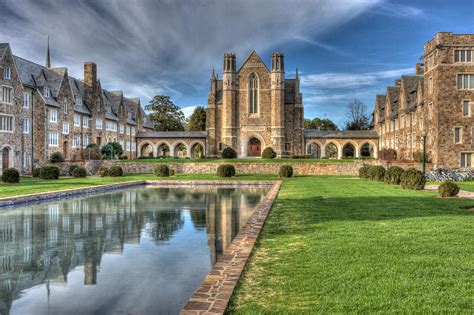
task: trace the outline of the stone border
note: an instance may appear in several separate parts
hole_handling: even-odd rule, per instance
[[[251,216],[231,243],[225,250],[223,254],[197,289],[182,310],[180,314],[184,315],[199,314],[224,314],[228,304],[258,237],[271,207],[277,195],[282,181],[273,182],[273,186],[267,194],[257,206]]]

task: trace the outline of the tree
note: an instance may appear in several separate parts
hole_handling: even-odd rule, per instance
[[[185,117],[183,113],[180,108],[171,101],[169,96],[156,95],[145,107],[146,110],[152,112],[149,114],[149,118],[154,125],[156,131],[184,131],[184,124]]]
[[[325,119],[315,118],[311,120],[309,119],[305,119],[304,122],[304,128],[307,129],[313,129],[323,131],[337,131],[338,129],[337,125],[331,120],[329,119]]]
[[[189,120],[187,128],[190,131],[202,131],[206,130],[206,112],[205,108],[201,106],[197,106],[190,117]]]
[[[367,114],[367,109],[366,104],[355,98],[353,102],[349,103],[346,109],[346,117],[347,119],[345,123],[345,130],[369,130],[369,124],[370,120]]]

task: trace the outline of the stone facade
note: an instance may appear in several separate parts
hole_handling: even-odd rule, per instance
[[[424,137],[426,141],[427,156],[432,162],[434,167],[473,167],[474,135],[474,34],[437,33],[433,39],[425,43],[424,50],[424,64],[417,64],[415,76],[402,76],[400,80],[396,80],[394,85],[387,88],[385,95],[377,95],[374,114],[375,129],[379,135],[379,149],[391,148],[396,150],[399,159],[411,160],[414,153],[422,152]]]
[[[89,144],[103,144],[113,141],[121,143],[127,158],[136,158],[136,137],[137,133],[154,129],[141,106],[139,98],[125,98],[122,91],[108,91],[102,88],[97,75],[97,65],[91,62],[84,63],[84,80],[79,80],[68,75],[68,68],[51,68],[49,58],[46,62],[47,66],[42,66],[14,55],[8,43],[0,44],[0,173],[6,167],[15,167],[22,173],[30,173],[34,167],[43,164],[48,161],[52,153],[61,152],[66,160],[75,161],[86,158],[84,149]]]

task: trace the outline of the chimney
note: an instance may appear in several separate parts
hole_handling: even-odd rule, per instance
[[[417,63],[416,66],[416,75],[424,75],[424,63]]]
[[[87,106],[91,111],[96,112],[96,106],[95,97],[97,90],[97,67],[95,63],[91,62],[85,62],[84,65],[84,101]]]
[[[394,81],[394,85],[397,86],[401,86],[401,81],[402,80],[398,79]]]

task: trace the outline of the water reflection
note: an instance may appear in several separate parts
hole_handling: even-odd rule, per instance
[[[214,190],[142,187],[92,196],[0,210],[0,314],[20,313],[102,313],[131,312],[143,314],[150,313],[177,313],[245,222],[267,189],[258,188],[218,189]]]

